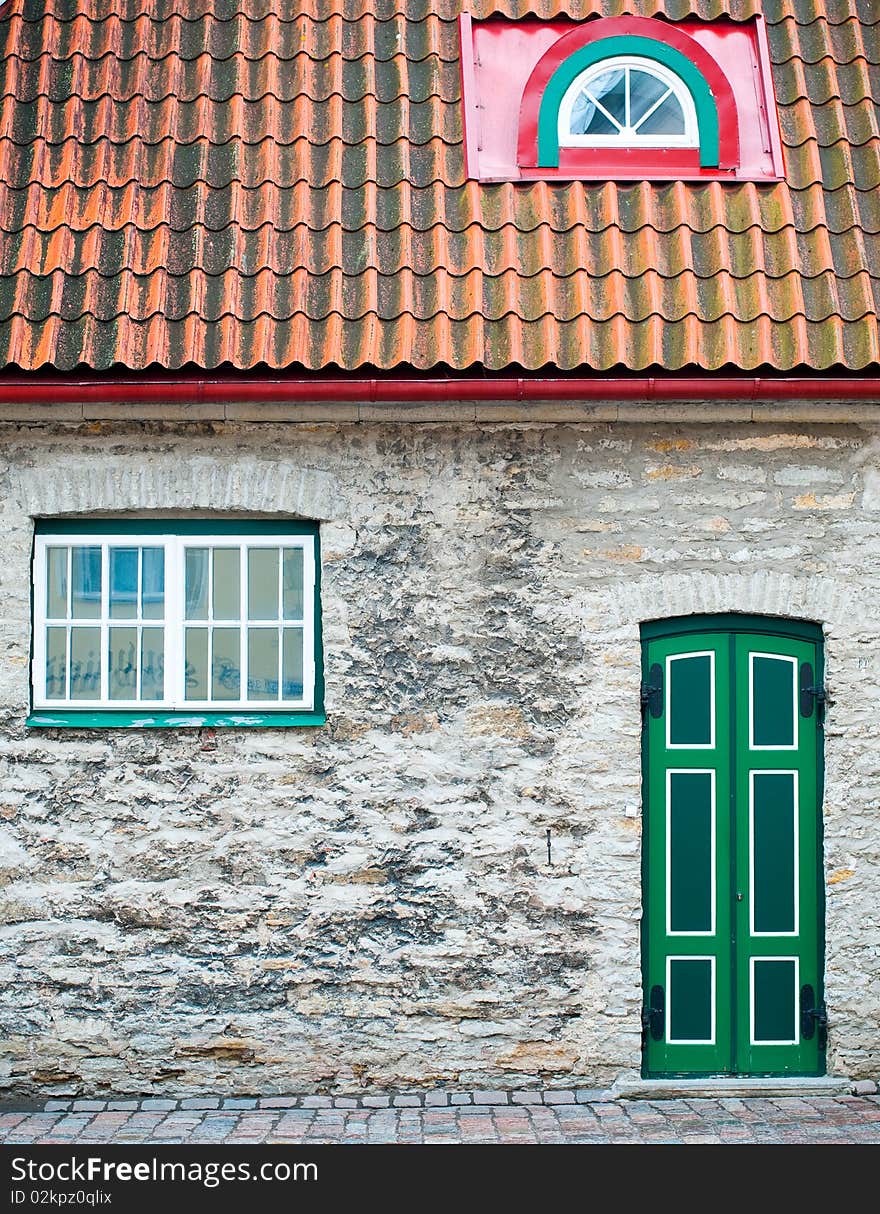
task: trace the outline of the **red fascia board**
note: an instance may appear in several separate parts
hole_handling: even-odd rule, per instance
[[[790,400],[880,401],[880,377],[851,379],[841,378],[672,376],[627,378],[486,378],[380,379],[348,378],[309,380],[235,379],[137,380],[129,379],[79,380],[49,380],[11,379],[0,381],[0,405],[92,404],[118,402],[151,404],[224,403],[416,402],[501,401],[647,401]]]

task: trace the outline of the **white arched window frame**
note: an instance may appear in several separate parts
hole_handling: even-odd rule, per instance
[[[575,78],[564,94],[559,108],[558,129],[560,147],[699,147],[699,136],[696,110],[692,95],[680,77],[658,62],[639,56],[616,56],[599,61]],[[623,72],[626,113],[623,125],[602,105],[601,98],[590,94],[590,86],[606,74]],[[572,134],[572,111],[582,94],[586,94],[588,98],[617,130],[614,134]],[[671,96],[680,104],[684,120],[684,132],[679,134],[645,133],[639,129],[645,122]],[[663,92],[645,111],[631,116],[630,81],[632,72],[646,73],[663,86]]]

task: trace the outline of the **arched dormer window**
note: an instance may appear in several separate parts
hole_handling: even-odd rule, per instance
[[[580,21],[490,17],[476,22],[466,13],[460,15],[465,162],[467,177],[487,181],[572,180],[603,181],[772,181],[784,178],[784,162],[765,24],[759,16],[744,21],[651,18],[638,16],[592,17]]]
[[[681,78],[661,63],[636,55],[620,55],[598,62],[576,76],[564,93],[558,109],[558,142],[560,147],[700,147],[697,114],[692,96]]]
[[[584,42],[557,59],[559,45],[540,62],[530,82],[537,107],[537,166],[558,167],[561,149],[601,148],[631,156],[655,148],[667,153],[691,151],[698,166],[720,168],[722,116],[725,128],[725,152],[734,154],[738,142],[736,110],[729,84],[712,60],[691,40],[647,37],[640,33],[616,33]],[[548,77],[541,88],[534,78],[543,66]],[[583,121],[587,138],[576,138],[575,128]],[[602,99],[595,94],[605,89]]]

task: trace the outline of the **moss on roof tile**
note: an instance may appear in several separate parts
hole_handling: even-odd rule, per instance
[[[243,367],[469,367],[504,368],[719,367],[863,367],[879,362],[877,312],[880,301],[880,12],[874,0],[764,0],[786,157],[786,181],[775,185],[556,183],[482,185],[465,180],[456,19],[464,0],[309,0],[293,9],[260,0],[92,0],[87,11],[76,0],[13,0],[0,24],[4,79],[0,102],[0,344],[6,365],[215,367],[228,359]],[[631,11],[670,18],[747,19],[759,9],[753,0],[479,0],[471,12],[582,18]]]

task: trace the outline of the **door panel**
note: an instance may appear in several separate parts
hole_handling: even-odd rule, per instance
[[[738,627],[727,617],[722,628],[674,633],[650,636],[643,645],[645,679],[661,685],[648,695],[643,742],[643,769],[645,806],[643,960],[646,1010],[645,1067],[646,1074],[817,1074],[823,1069],[821,1033],[803,1034],[802,991],[808,985],[821,998],[818,800],[819,712],[801,691],[807,672],[815,685],[821,676],[819,641]]]
[[[799,1024],[800,989],[804,984],[819,988],[818,714],[811,703],[811,716],[802,716],[799,700],[799,670],[804,663],[816,670],[817,644],[797,639],[744,633],[733,636],[736,688],[748,687],[748,695],[736,697],[736,733],[733,793],[736,805],[735,869],[741,901],[736,901],[735,942],[737,1005],[735,1059],[740,1074],[815,1073],[819,1068],[819,1035],[803,1040]]]
[[[663,671],[662,712],[657,718],[647,715],[649,750],[645,767],[646,799],[651,814],[646,832],[647,934],[650,945],[646,958],[645,986],[662,985],[666,1009],[664,1031],[658,1040],[651,1035],[648,1050],[652,1071],[668,1073],[713,1072],[726,1066],[731,1028],[732,990],[728,943],[731,931],[731,899],[729,858],[731,757],[730,668],[728,637],[708,633],[658,639],[646,648],[647,669],[656,665]]]

